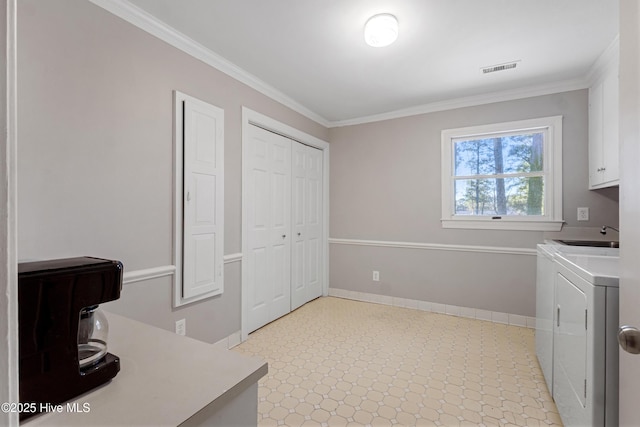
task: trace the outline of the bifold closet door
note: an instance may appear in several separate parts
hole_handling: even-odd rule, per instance
[[[319,297],[322,293],[322,208],[323,154],[321,150],[293,141],[292,156],[292,220],[293,242],[292,246],[291,305],[292,310],[315,298]]]
[[[248,170],[244,173],[247,180],[246,191],[248,227],[248,247],[244,254],[247,263],[248,315],[248,331],[253,331],[291,311],[291,235],[291,140],[252,125],[248,129],[250,142],[246,151]]]

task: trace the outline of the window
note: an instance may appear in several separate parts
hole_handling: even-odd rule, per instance
[[[562,116],[543,118],[447,130],[442,131],[442,226],[446,228],[558,231],[562,225]]]

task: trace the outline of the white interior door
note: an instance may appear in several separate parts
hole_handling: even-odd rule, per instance
[[[620,171],[620,238],[621,242],[620,257],[620,325],[627,325],[640,329],[640,264],[637,259],[640,252],[640,225],[638,213],[640,209],[640,200],[638,186],[640,182],[640,108],[640,3],[635,0],[622,0],[620,4]],[[621,349],[619,357],[619,376],[620,380],[619,395],[619,425],[624,426],[634,426],[640,423],[638,412],[638,396],[640,396],[640,354],[633,354]]]
[[[315,298],[319,297],[322,293],[323,253],[322,247],[323,225],[322,215],[323,209],[322,199],[323,167],[323,155],[321,150],[293,141],[292,157],[293,171],[292,214],[293,234],[291,306],[292,310]]]
[[[203,295],[212,296],[223,292],[223,177],[224,113],[221,109],[195,99],[186,99],[183,103],[184,124],[183,159],[184,163],[183,174],[183,265],[182,298],[187,299]]]
[[[252,125],[247,128],[248,133],[247,137],[248,143],[244,154],[246,158],[245,183],[247,219],[246,229],[248,246],[244,252],[246,267],[247,292],[247,329],[249,333],[289,312],[291,303],[291,140]]]

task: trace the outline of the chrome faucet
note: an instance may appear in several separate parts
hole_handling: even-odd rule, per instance
[[[616,228],[611,226],[605,225],[601,228],[600,232],[602,235],[606,235],[607,229],[611,229],[617,232],[619,232],[620,231]]]

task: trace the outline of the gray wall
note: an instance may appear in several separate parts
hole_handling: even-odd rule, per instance
[[[325,128],[84,0],[20,0],[18,6],[19,137],[19,257],[23,260],[85,255],[120,259],[128,272],[172,264],[173,158],[172,149],[172,90],[178,90],[225,109],[225,254],[241,252],[241,106],[246,106],[324,140],[329,138]],[[174,310],[172,304],[171,279],[167,278],[125,285],[121,300],[105,305],[110,310],[171,330],[176,319],[187,318],[187,335],[212,343],[240,329],[240,263],[225,266],[225,291],[223,295]]]
[[[440,136],[443,129],[558,115],[563,115],[563,209],[568,227],[595,227],[605,224],[618,224],[617,188],[590,192],[588,186],[588,91],[582,90],[439,112],[366,124],[330,129],[331,165],[330,234],[331,238],[522,248],[534,249],[536,244],[544,240],[542,232],[442,229],[441,216]],[[528,316],[535,315],[535,256],[356,246],[330,244],[331,275],[330,287]],[[590,207],[590,221],[577,223],[576,207]],[[380,270],[381,283],[371,282],[371,270]]]
[[[19,1],[19,258],[38,259],[88,254],[122,260],[129,271],[171,264],[172,184],[172,90],[176,89],[225,109],[225,254],[241,251],[241,105],[246,106],[331,143],[331,237],[372,240],[530,248],[543,239],[539,232],[448,230],[440,228],[440,133],[442,129],[552,115],[564,115],[564,211],[569,226],[618,225],[617,190],[587,191],[587,91],[578,91],[447,111],[328,130],[123,21],[89,2],[79,0]],[[331,245],[331,287],[531,316],[534,312],[535,257],[531,256]],[[126,285],[120,301],[107,305],[110,310],[172,330],[176,319],[187,318],[187,334],[212,343],[240,329],[240,263],[231,263],[226,266],[224,295],[175,310],[171,306],[171,280],[167,278]],[[577,206],[591,207],[591,222],[578,224],[574,218]],[[372,269],[381,271],[381,283],[371,283]]]

